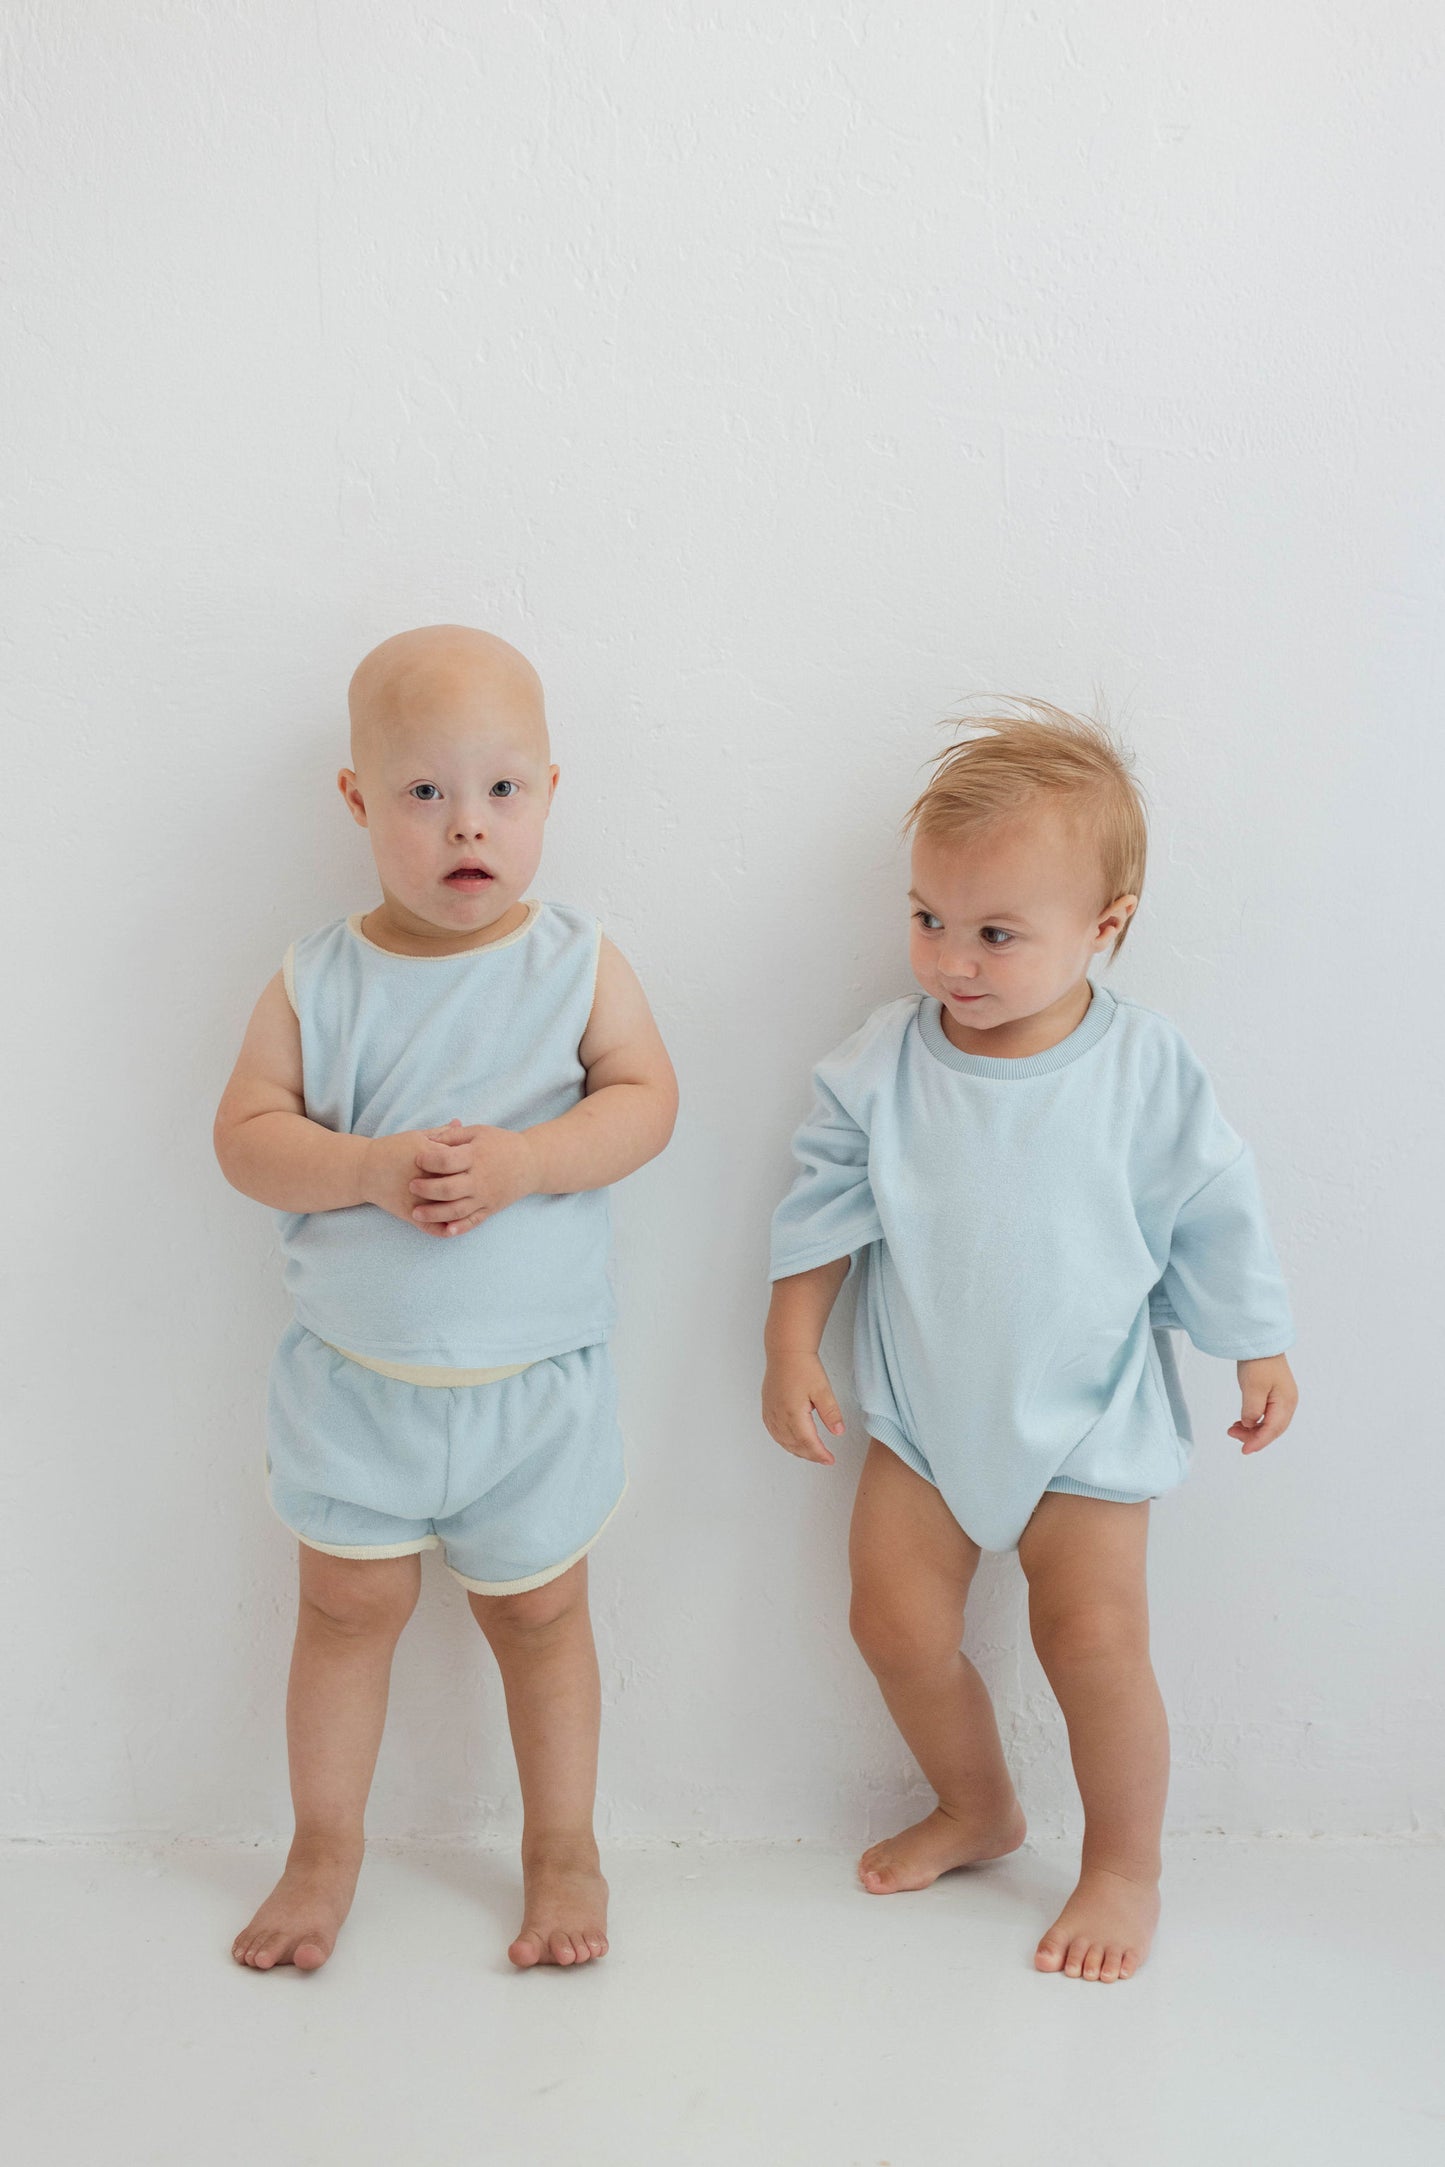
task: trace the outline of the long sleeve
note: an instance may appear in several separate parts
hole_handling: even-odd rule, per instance
[[[1235,1157],[1184,1202],[1175,1219],[1168,1264],[1151,1298],[1151,1321],[1156,1325],[1182,1327],[1201,1352],[1238,1361],[1281,1353],[1294,1342],[1294,1325],[1280,1267],[1269,1233],[1252,1154],[1242,1143]]]
[[[868,1137],[863,1127],[845,1107],[828,1075],[839,1057],[834,1055],[814,1069],[814,1105],[792,1144],[799,1168],[789,1192],[776,1209],[772,1223],[770,1279],[787,1277],[860,1250],[880,1237],[882,1229],[868,1174]]]

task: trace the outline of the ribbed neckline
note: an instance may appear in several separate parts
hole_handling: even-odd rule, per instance
[[[447,955],[414,956],[387,949],[372,941],[361,930],[361,920],[368,913],[364,911],[351,914],[345,921],[348,929],[363,947],[390,960],[401,963],[417,963],[431,965],[472,961],[504,950],[525,936],[535,923],[542,907],[540,900],[528,899],[528,916],[511,934],[497,941]]]
[[[925,1045],[943,1064],[961,1073],[1009,1082],[1060,1071],[1088,1051],[1108,1032],[1118,1007],[1117,998],[1107,987],[1094,983],[1090,1004],[1078,1026],[1057,1044],[1034,1055],[1010,1059],[972,1054],[956,1048],[943,1031],[941,1003],[927,996],[920,1002],[919,1025]]]

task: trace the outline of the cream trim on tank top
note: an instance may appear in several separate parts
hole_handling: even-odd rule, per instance
[[[527,934],[535,923],[543,905],[538,899],[527,899],[527,917],[513,933],[496,942],[483,944],[480,948],[456,951],[450,956],[411,956],[387,949],[372,941],[361,929],[361,921],[368,912],[361,911],[348,915],[345,921],[348,929],[361,945],[394,959],[420,963],[453,961],[462,956],[474,956],[504,949]],[[293,1012],[299,1014],[295,990],[294,971],[295,943],[287,947],[281,966],[285,994]]]
[[[452,1387],[488,1384],[514,1376],[533,1365],[529,1362],[485,1368],[467,1369],[401,1364],[368,1357],[328,1342],[323,1342],[346,1359],[372,1372],[399,1381],[431,1387]]]
[[[533,1365],[529,1362],[474,1369],[399,1364],[366,1356],[324,1341],[346,1359],[370,1371],[397,1381],[438,1388],[465,1387],[503,1381]],[[452,956],[408,956],[383,948],[360,930],[365,910],[348,915],[346,927],[363,946],[398,960],[421,963],[454,961],[460,956],[480,955],[503,949],[529,933],[543,907],[538,899],[528,899],[526,920],[507,937],[476,949],[456,951]],[[297,1009],[294,981],[294,943],[287,949],[282,965],[283,985],[293,1012]]]
[[[346,920],[347,929],[365,946],[392,959],[419,963],[456,961],[464,957],[474,957],[498,952],[522,938],[530,931],[542,908],[540,900],[526,899],[527,917],[511,934],[493,942],[483,943],[474,948],[455,951],[448,955],[427,955],[417,956],[387,949],[371,940],[361,929],[361,921],[368,912],[360,911],[350,914]]]

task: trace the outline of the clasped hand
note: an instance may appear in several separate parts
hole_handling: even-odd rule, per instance
[[[429,1131],[408,1131],[371,1140],[363,1173],[364,1200],[436,1237],[459,1236],[538,1188],[537,1152],[527,1133],[482,1125],[467,1127],[454,1117],[445,1127]]]
[[[460,1235],[536,1190],[535,1153],[526,1133],[482,1125],[467,1127],[454,1118],[443,1128],[427,1132],[427,1141],[415,1156],[416,1173],[407,1186],[417,1201],[410,1214],[412,1221],[428,1233],[446,1237]]]

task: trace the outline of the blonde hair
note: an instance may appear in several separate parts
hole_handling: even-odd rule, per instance
[[[1103,723],[1079,718],[1039,700],[1014,700],[1000,711],[975,718],[956,718],[944,727],[966,727],[975,733],[936,756],[933,775],[904,818],[903,834],[952,841],[968,838],[1045,802],[1053,803],[1088,831],[1097,847],[1103,905],[1124,894],[1142,894],[1147,852],[1147,825],[1143,795],[1123,746]],[[1109,952],[1111,961],[1125,941],[1128,919]]]

